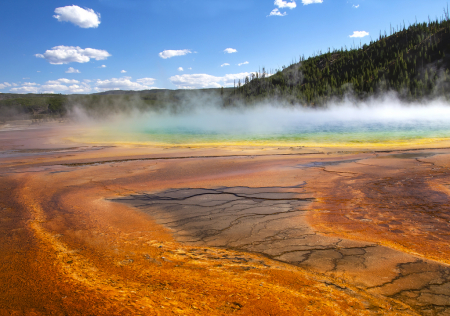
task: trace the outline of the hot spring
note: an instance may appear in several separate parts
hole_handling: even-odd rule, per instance
[[[85,122],[84,133],[75,140],[89,143],[116,144],[137,144],[157,146],[189,146],[197,147],[220,146],[269,146],[340,147],[420,147],[434,145],[450,140],[450,105],[442,101],[434,101],[427,104],[404,105],[394,100],[383,100],[361,104],[349,103],[329,106],[323,109],[314,109],[297,106],[284,107],[267,104],[246,108],[221,109],[217,107],[200,106],[190,107],[174,114],[170,111],[156,112],[134,112],[126,114],[118,114],[103,120],[93,120],[84,115],[78,114],[79,118]]]

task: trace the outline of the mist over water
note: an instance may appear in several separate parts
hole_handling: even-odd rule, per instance
[[[236,144],[278,146],[348,146],[418,145],[450,139],[450,106],[446,101],[436,100],[425,103],[404,104],[394,97],[385,97],[362,102],[348,100],[344,102],[331,104],[324,108],[317,109],[304,107],[300,105],[290,106],[268,102],[249,107],[223,108],[194,100],[184,110],[174,113],[170,111],[132,111],[126,114],[117,114],[105,120],[89,120],[80,109],[75,112],[78,118],[87,122],[88,132],[82,137],[82,141],[101,143],[116,143],[182,145],[231,145]]]

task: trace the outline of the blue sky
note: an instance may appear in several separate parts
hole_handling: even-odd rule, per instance
[[[207,88],[233,85],[234,79],[241,78],[264,67],[268,70],[277,69],[289,64],[303,54],[307,57],[318,51],[367,43],[392,26],[427,21],[442,16],[447,0],[226,0],[104,0],[40,1],[17,0],[1,2],[0,7],[2,14],[0,21],[0,93],[93,93],[112,89],[137,90],[157,88],[178,89]],[[370,34],[363,37],[349,37],[355,33],[361,35]]]

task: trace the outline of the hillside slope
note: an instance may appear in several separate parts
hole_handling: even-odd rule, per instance
[[[359,48],[348,50],[344,48],[306,59],[286,67],[269,77],[263,78],[256,76],[252,78],[245,78],[243,85],[237,88],[230,101],[243,100],[249,102],[268,97],[274,97],[305,104],[321,104],[335,97],[342,98],[346,93],[351,92],[357,97],[362,98],[373,95],[378,92],[392,90],[397,91],[403,98],[411,100],[434,95],[447,95],[446,87],[450,81],[449,73],[450,57],[450,21],[446,18],[439,21],[415,24],[398,31],[389,36],[380,34],[379,39]]]

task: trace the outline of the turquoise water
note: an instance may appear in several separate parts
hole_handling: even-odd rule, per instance
[[[139,143],[177,145],[240,144],[255,145],[259,144],[297,146],[336,145],[375,145],[427,143],[450,138],[450,123],[443,122],[417,121],[409,122],[372,122],[368,123],[352,122],[332,122],[286,126],[282,130],[256,131],[241,130],[235,129],[229,132],[217,131],[210,129],[190,127],[142,128],[122,129],[119,133],[110,127],[104,127],[97,129],[93,134],[85,135],[85,137],[95,139],[99,142],[116,143]]]
[[[290,146],[375,146],[394,145],[405,146],[427,144],[450,139],[450,106],[412,107],[384,107],[374,108],[359,108],[339,107],[325,111],[300,110],[269,108],[240,111],[231,111],[219,110],[190,113],[178,115],[147,113],[130,117],[116,119],[115,121],[95,125],[83,137],[83,141],[103,143],[123,143],[138,144],[202,146],[219,145],[257,145]]]

